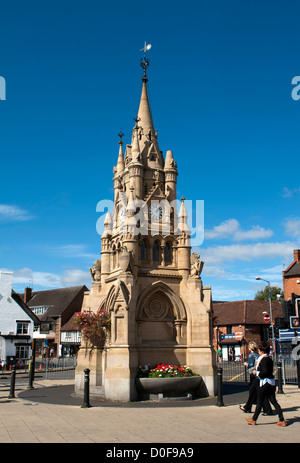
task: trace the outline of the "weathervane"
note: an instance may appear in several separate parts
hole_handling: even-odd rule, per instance
[[[120,142],[118,142],[123,144],[123,140],[122,139],[124,135],[124,133],[122,132],[122,128],[118,134],[119,138],[120,138]]]
[[[143,80],[147,81],[146,72],[147,68],[148,68],[150,63],[148,58],[146,58],[146,52],[151,49],[152,44],[147,44],[145,40],[144,48],[140,49],[140,51],[144,51],[144,58],[141,59],[141,63],[140,64],[144,71],[144,74],[142,80]]]

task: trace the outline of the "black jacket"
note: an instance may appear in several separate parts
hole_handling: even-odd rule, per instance
[[[273,360],[269,357],[264,357],[260,362],[258,367],[259,377],[260,379],[264,379],[267,378],[272,379],[274,378],[273,371]]]

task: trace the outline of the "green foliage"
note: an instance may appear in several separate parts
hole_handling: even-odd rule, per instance
[[[269,288],[267,284],[263,290],[259,290],[255,295],[254,299],[257,300],[269,300]],[[274,286],[272,286],[270,287],[271,291],[271,300],[274,301],[278,301],[277,295],[279,294],[280,295],[280,299],[283,299],[284,295],[283,292],[280,287]]]

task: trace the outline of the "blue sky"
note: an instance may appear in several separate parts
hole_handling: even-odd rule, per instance
[[[204,285],[212,285],[214,300],[251,299],[263,285],[254,280],[257,275],[281,286],[281,272],[293,259],[293,250],[299,247],[300,231],[299,130],[300,102],[292,98],[292,77],[300,75],[299,42],[300,2],[264,1],[153,1],[146,5],[140,2],[55,0],[41,1],[11,1],[1,6],[0,55],[0,74],[6,80],[6,101],[0,101],[0,145],[1,167],[0,200],[0,268],[14,271],[14,289],[20,292],[27,284],[39,289],[91,283],[89,268],[100,253],[101,242],[95,226],[99,216],[95,208],[99,201],[113,197],[112,170],[118,155],[118,133],[121,127],[129,144],[141,93],[140,49],[146,41],[152,44],[148,74],[150,103],[161,150],[171,149],[178,166],[178,196],[191,200],[204,200],[205,218],[205,241],[195,249],[205,262],[202,278]]]

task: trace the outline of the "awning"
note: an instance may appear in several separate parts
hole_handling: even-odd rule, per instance
[[[241,341],[237,341],[236,339],[232,338],[228,339],[221,339],[223,340],[219,341],[219,345],[240,345],[241,343]]]

